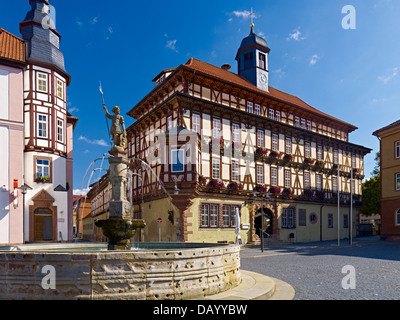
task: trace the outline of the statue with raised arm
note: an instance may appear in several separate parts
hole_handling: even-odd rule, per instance
[[[113,114],[115,115],[111,115],[108,111],[105,104],[103,104],[103,108],[105,112],[107,118],[111,119],[112,124],[111,125],[110,134],[114,143],[114,145],[113,149],[115,149],[119,151],[124,151],[127,146],[127,136],[125,128],[124,119],[120,114],[120,107],[116,106],[112,109]],[[121,129],[122,126],[122,131]]]

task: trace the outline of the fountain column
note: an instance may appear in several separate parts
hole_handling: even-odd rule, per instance
[[[131,239],[136,233],[136,229],[145,227],[145,220],[136,220],[131,218],[131,206],[126,196],[128,167],[129,161],[125,150],[126,146],[126,132],[123,123],[123,117],[119,115],[119,107],[114,107],[115,116],[111,116],[104,105],[106,116],[112,120],[112,125],[110,133],[114,141],[114,145],[110,151],[109,164],[109,174],[108,178],[112,188],[112,194],[109,205],[109,216],[107,220],[95,221],[96,226],[102,228],[103,233],[108,239],[108,250],[131,250]],[[122,123],[123,130],[121,131],[119,127]]]

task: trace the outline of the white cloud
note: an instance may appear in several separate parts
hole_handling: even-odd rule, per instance
[[[390,75],[386,76],[380,76],[379,75],[378,80],[384,83],[384,84],[388,84],[387,83],[398,75],[398,71],[399,71],[397,67],[395,67],[392,71],[392,73]]]
[[[87,193],[88,193],[90,189],[89,188],[86,188],[82,189],[73,189],[73,195],[87,195]]]
[[[244,10],[240,11],[236,10],[232,12],[232,14],[239,18],[247,19],[251,17],[249,17],[251,13],[251,12],[247,10]],[[258,17],[255,13],[255,11],[254,10],[253,18],[258,18]],[[230,19],[229,21],[231,21]]]
[[[319,59],[320,61],[320,57],[316,54],[314,55],[313,55],[310,61],[310,65],[315,65],[318,61]]]
[[[90,22],[92,23],[90,24],[94,24],[93,25],[98,23],[98,17],[94,17]]]
[[[68,111],[68,112],[72,113],[77,112],[79,112],[79,109],[75,107],[71,107],[73,108],[69,108]]]
[[[114,32],[113,28],[111,27],[113,26],[109,26],[108,28],[108,32],[111,34],[115,33]]]
[[[167,40],[166,47],[172,50],[173,51],[178,52],[177,48],[176,47],[177,40]]]
[[[76,22],[76,23],[80,28],[83,24],[83,22],[77,19]]]
[[[296,29],[291,33],[290,33],[288,38],[285,39],[290,40],[300,41],[305,40],[305,37],[302,37],[302,35],[298,27],[297,29]]]
[[[86,138],[88,137],[80,136],[78,139],[78,140],[88,142],[86,143],[102,146],[107,147],[108,145],[106,141],[102,139],[97,140],[93,140]]]

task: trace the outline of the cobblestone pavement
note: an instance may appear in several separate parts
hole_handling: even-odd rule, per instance
[[[378,237],[369,237],[365,238],[355,238],[351,247],[347,240],[342,240],[339,247],[337,241],[307,243],[286,245],[264,248],[264,253],[258,248],[241,248],[241,269],[259,273],[282,280],[293,286],[296,292],[295,300],[400,300],[400,242],[381,241]],[[342,281],[349,273],[342,273],[342,268],[348,265],[353,266],[355,271],[355,289],[343,289]]]

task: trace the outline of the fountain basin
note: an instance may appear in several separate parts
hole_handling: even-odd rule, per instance
[[[160,250],[104,251],[67,251],[72,248],[67,246],[63,249],[42,251],[37,249],[22,251],[0,251],[0,299],[26,299],[73,300],[80,299],[103,300],[171,300],[194,299],[222,292],[237,286],[241,283],[240,264],[240,246],[232,245],[198,244],[185,244],[179,248],[167,248]],[[51,274],[46,272],[45,266],[53,266],[55,273],[55,289],[45,289],[42,281],[47,281]]]

